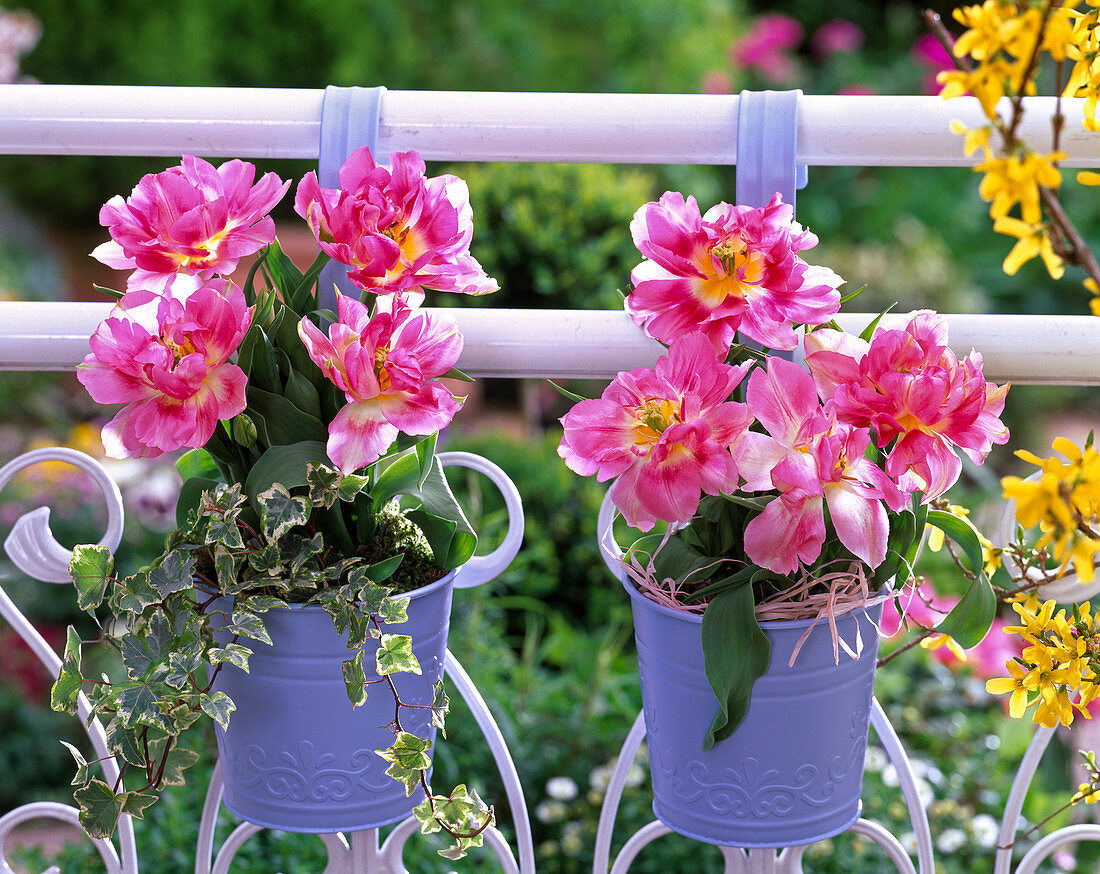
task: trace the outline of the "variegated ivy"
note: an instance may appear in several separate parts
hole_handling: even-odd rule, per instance
[[[225,663],[247,670],[253,641],[270,643],[262,614],[290,602],[319,604],[331,616],[336,631],[348,636],[349,657],[342,668],[350,701],[358,705],[366,700],[368,685],[382,681],[371,694],[392,693],[395,703],[394,744],[377,753],[391,764],[386,773],[405,786],[408,795],[423,786],[427,798],[414,811],[425,833],[444,831],[454,839],[442,854],[453,859],[480,843],[494,813],[462,784],[447,795],[434,795],[428,782],[430,741],[406,732],[400,720],[405,706],[389,677],[398,672],[421,673],[409,636],[382,631],[405,621],[408,599],[394,594],[388,584],[403,562],[403,552],[373,561],[325,540],[334,513],[356,506],[375,524],[395,496],[406,493],[418,499],[419,507],[402,512],[422,529],[441,569],[463,564],[473,550],[473,535],[449,489],[434,451],[434,437],[399,451],[365,475],[346,475],[312,458],[323,457],[323,445],[304,443],[272,448],[245,485],[209,485],[153,564],[121,580],[112,576],[112,556],[103,546],[77,546],[71,568],[81,610],[111,614],[99,642],[118,651],[125,674],[118,677],[88,676],[81,652],[87,644],[69,627],[61,672],[52,690],[52,708],[75,714],[82,691],[106,727],[107,745],[123,770],[112,786],[70,745],[78,767],[73,782],[82,825],[92,837],[110,837],[123,813],[140,818],[164,786],[183,784],[183,773],[199,756],[179,746],[179,735],[205,715],[226,728],[236,707],[225,693],[213,691],[214,680]],[[438,682],[431,711],[432,724],[443,731],[449,700]],[[200,452],[180,460],[186,478],[201,481],[208,461]],[[273,475],[293,468],[305,471],[303,483],[272,482],[260,491],[264,469]],[[372,638],[379,640],[374,666],[364,665],[364,645]],[[219,642],[212,630],[223,625],[229,641]],[[378,675],[367,683],[370,666]]]

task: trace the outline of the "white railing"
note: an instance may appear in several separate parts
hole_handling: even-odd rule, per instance
[[[379,154],[414,147],[428,160],[605,162],[612,163],[736,164],[738,96],[531,94],[389,91],[382,101],[376,147]],[[258,158],[317,158],[323,91],[308,90],[172,88],[0,85],[0,154],[81,155],[155,155]],[[622,312],[452,310],[467,341],[460,367],[476,376],[533,377],[607,377],[622,369],[653,362],[660,351]],[[807,165],[906,166],[962,166],[970,163],[947,124],[954,118],[975,126],[983,121],[975,102],[924,97],[805,97],[799,105],[796,158]],[[954,347],[964,353],[975,347],[986,358],[986,376],[1001,382],[1100,385],[1100,321],[1091,317],[948,315]],[[69,370],[85,355],[88,337],[109,306],[105,304],[0,302],[0,370]],[[881,827],[861,821],[856,830],[880,843],[899,872],[932,872],[934,864],[925,814],[910,785],[911,769],[885,717],[877,716],[875,726],[896,764],[920,842],[917,865]],[[329,871],[402,870],[399,855],[388,859],[385,847],[332,839]],[[801,852],[741,851],[724,851],[726,872],[800,872]],[[652,825],[631,839],[613,865],[608,857],[615,810],[606,808],[596,846],[595,872],[625,871],[635,852],[665,827]],[[1100,167],[1100,138],[1069,124],[1061,140],[1068,166]],[[1073,840],[1100,838],[1098,828],[1078,828],[1037,844],[1016,870],[1030,872],[1049,848]],[[1046,136],[1051,101],[1030,98],[1024,138],[1034,142]],[[1009,804],[1003,836],[1015,835],[1018,806],[1038,754],[1031,753]],[[621,796],[626,765],[641,738],[637,724],[628,737],[608,798]],[[252,827],[243,827],[223,847],[213,870],[223,870]],[[196,870],[211,870],[212,830],[205,824]],[[839,320],[847,328],[860,328],[870,316],[851,313]],[[137,871],[130,852],[120,865],[114,855],[110,870]],[[519,870],[533,870],[529,847],[520,853]],[[1001,852],[996,870],[1008,872],[1012,854]],[[0,843],[12,821],[0,816]],[[1039,734],[1035,749],[1050,739]]]

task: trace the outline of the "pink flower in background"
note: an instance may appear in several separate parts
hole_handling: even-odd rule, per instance
[[[0,84],[14,84],[18,82],[32,82],[36,80],[20,76],[20,63],[22,56],[30,52],[37,44],[42,34],[42,24],[38,19],[25,10],[8,10],[0,8]]]
[[[327,450],[329,457],[346,475],[382,457],[401,432],[411,435],[428,435],[447,425],[461,405],[438,379],[453,367],[462,351],[462,338],[452,320],[413,309],[399,296],[394,297],[390,306],[372,316],[367,306],[342,294],[337,299],[338,321],[330,326],[327,336],[306,318],[300,322],[298,332],[310,356],[333,384],[343,391],[348,402],[330,423]]]
[[[649,531],[657,519],[676,522],[689,520],[696,510],[702,493],[717,494],[735,490],[739,481],[735,448],[753,421],[745,404],[726,400],[741,381],[750,365],[729,366],[721,361],[706,338],[697,333],[678,338],[653,369],[639,368],[619,374],[598,399],[580,401],[561,420],[565,432],[557,451],[571,469],[586,476],[595,474],[600,482],[616,477],[609,494],[630,525]]]
[[[763,209],[719,203],[702,216],[694,198],[668,191],[658,200],[638,209],[630,225],[634,241],[645,260],[631,272],[634,287],[625,304],[629,313],[651,336],[667,344],[684,335],[701,330],[723,355],[738,333],[774,349],[793,349],[799,342],[790,322],[818,324],[830,320],[839,308],[841,278],[830,269],[808,265],[797,254],[818,244],[817,237],[793,221],[793,209],[777,195]]]
[[[958,597],[939,594],[928,579],[923,579],[918,590],[909,585],[903,589],[898,598],[889,600],[884,607],[880,631],[884,637],[894,637],[902,633],[906,625],[935,628],[958,602]],[[963,652],[965,659],[960,659],[951,646],[939,646],[930,650],[930,655],[939,662],[950,667],[968,664],[979,678],[986,679],[1003,676],[1005,663],[1021,653],[1023,642],[1019,636],[1004,633],[1003,629],[1010,623],[996,617],[989,632],[978,645]]]
[[[348,278],[360,288],[382,294],[422,287],[467,294],[485,294],[499,289],[497,283],[486,275],[469,251],[472,234],[472,214],[466,182],[450,174],[425,178],[425,164],[413,150],[391,155],[392,168],[376,164],[369,148],[357,149],[339,170],[340,190],[321,187],[314,172],[306,173],[296,190],[295,209],[307,221],[322,250],[341,263],[352,268]]]
[[[162,288],[178,273],[193,274],[205,281],[216,273],[231,274],[241,258],[254,254],[275,239],[275,224],[268,215],[290,186],[273,173],[267,173],[254,185],[255,166],[235,159],[216,167],[198,157],[184,156],[180,166],[143,177],[125,202],[121,196],[112,197],[100,210],[100,223],[109,229],[112,240],[97,247],[91,255],[114,269],[133,270],[127,286],[157,291]]]
[[[810,47],[814,54],[821,58],[827,58],[838,53],[850,53],[857,52],[864,44],[864,33],[858,25],[848,19],[833,19],[822,24],[815,32],[810,40]]]
[[[923,82],[923,92],[932,95],[938,95],[943,87],[937,80],[938,72],[955,69],[954,59],[938,39],[932,33],[925,33],[918,37],[913,44],[909,54],[910,58],[917,67],[924,71]]]
[[[77,377],[97,403],[126,405],[103,430],[102,438],[108,457],[152,457],[184,447],[201,447],[211,436],[218,421],[234,417],[245,409],[245,373],[227,360],[236,351],[251,322],[251,310],[246,306],[243,293],[236,285],[210,283],[193,292],[185,302],[162,298],[154,316],[148,309],[142,322],[126,314],[105,319],[90,340],[91,352],[78,368]]]
[[[722,71],[712,70],[705,75],[700,86],[701,93],[710,94],[727,94],[732,92],[732,83],[728,74]]]
[[[955,451],[959,449],[979,465],[994,445],[1006,443],[1009,432],[1000,419],[1008,386],[997,386],[983,379],[981,356],[974,351],[960,362],[946,344],[947,328],[944,318],[928,310],[914,314],[904,329],[879,330],[869,343],[829,330],[814,332],[806,337],[806,362],[828,407],[840,421],[875,430],[879,447],[890,447],[885,469],[905,492],[922,491],[926,501],[942,495],[957,479],[962,465]]]
[[[826,535],[825,507],[842,544],[873,569],[884,560],[889,529],[883,498],[896,510],[905,500],[886,475],[864,455],[870,439],[868,431],[837,423],[827,417],[818,400],[812,377],[796,364],[773,357],[764,371],[756,370],[748,380],[747,403],[768,434],[751,433],[743,439],[739,460],[746,491],[779,490],[779,494],[745,527],[745,553],[756,564],[784,574],[795,572],[800,562],[809,566],[819,557]]]
[[[745,35],[731,44],[729,51],[730,60],[738,67],[745,69],[754,68],[765,78],[773,82],[787,81],[793,72],[793,62],[788,52],[798,46],[803,36],[803,29],[800,23],[794,19],[780,14],[767,14],[758,17]]]

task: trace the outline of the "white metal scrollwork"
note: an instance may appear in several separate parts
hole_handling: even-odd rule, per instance
[[[52,583],[72,582],[67,569],[72,553],[56,541],[49,527],[49,508],[41,507],[20,516],[4,544],[4,549],[19,569],[33,578]],[[108,507],[108,529],[99,543],[114,551],[121,539],[124,512],[120,491],[101,464],[90,456],[72,449],[58,447],[31,450],[0,468],[0,490],[20,471],[41,462],[58,461],[74,465],[89,475],[100,489]],[[21,823],[35,819],[47,819],[78,826],[78,811],[71,806],[55,803],[33,802],[17,808],[0,818],[0,874],[13,874],[3,850],[6,838]],[[61,670],[61,660],[0,586],[0,614],[19,635],[53,678]],[[119,850],[110,842],[99,840],[93,841],[110,874],[136,874],[138,867],[133,826],[130,816],[124,814],[118,825]],[[78,716],[99,758],[106,781],[111,784],[118,778],[119,768],[107,749],[104,731],[98,719],[89,722],[90,704],[82,693],[78,699]]]

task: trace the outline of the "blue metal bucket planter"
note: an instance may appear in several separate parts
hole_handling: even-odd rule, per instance
[[[791,653],[811,620],[762,622],[772,648],[768,670],[754,685],[746,717],[731,736],[705,752],[700,746],[717,706],[703,669],[700,617],[669,609],[648,600],[630,582],[624,582],[633,610],[655,815],[673,830],[703,842],[740,847],[779,847],[811,843],[843,832],[858,819],[876,661],[881,605],[843,615],[836,620],[839,634],[852,645],[858,630],[863,642],[862,654],[855,661],[842,651],[836,665],[828,623],[823,620],[812,630],[792,666],[788,667]]]
[[[253,652],[248,673],[226,664],[218,676],[216,689],[227,693],[236,705],[227,731],[216,730],[224,785],[223,801],[229,810],[251,823],[288,831],[326,833],[381,827],[404,819],[423,798],[422,789],[407,798],[403,786],[383,773],[389,764],[374,752],[391,746],[395,705],[387,688],[371,686],[366,703],[356,709],[347,698],[341,663],[352,655],[345,645],[346,635],[337,636],[330,617],[318,606],[271,610],[263,617],[273,645],[248,642]],[[403,702],[431,705],[434,685],[442,673],[447,642],[454,571],[438,581],[409,594],[408,622],[386,628],[386,633],[411,634],[422,675],[400,674],[391,675]],[[426,711],[408,709],[401,715],[404,729],[434,741],[435,733]],[[376,641],[368,642],[364,664],[372,665]]]
[[[273,645],[247,641],[253,653],[248,674],[225,664],[215,687],[229,695],[236,705],[227,731],[216,730],[224,786],[223,803],[234,813],[253,824],[294,832],[329,833],[376,828],[403,820],[424,797],[421,789],[406,797],[404,786],[383,773],[389,765],[375,751],[392,746],[395,705],[389,690],[382,686],[369,687],[366,704],[354,708],[348,699],[341,664],[352,655],[322,608],[313,606],[268,611],[263,618]],[[476,556],[441,579],[408,594],[407,622],[382,628],[389,633],[410,635],[422,675],[399,673],[390,675],[404,703],[430,705],[444,666],[453,589],[476,587],[498,576],[513,560],[523,540],[524,516],[517,488],[497,465],[470,452],[441,452],[437,457],[443,466],[462,466],[485,474],[501,492],[509,517],[505,540],[489,554]],[[427,710],[404,709],[402,727],[422,738],[436,739]],[[377,643],[368,640],[363,664],[371,668]]]

